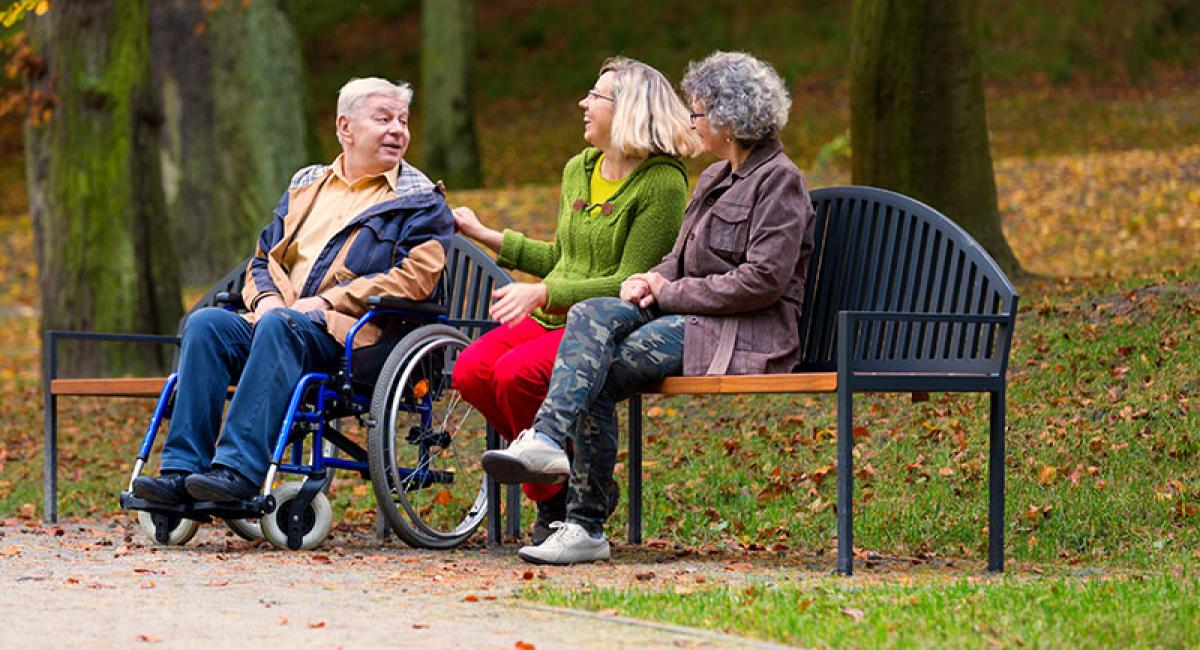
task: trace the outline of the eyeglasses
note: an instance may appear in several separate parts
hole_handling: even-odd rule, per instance
[[[589,100],[596,99],[603,99],[615,104],[615,98],[606,96],[600,94],[594,90],[589,90],[587,93],[587,97]]]
[[[707,116],[705,112],[690,112],[690,119],[692,124],[695,124],[698,119],[701,117]]]

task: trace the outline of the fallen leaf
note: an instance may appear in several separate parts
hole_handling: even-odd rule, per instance
[[[227,579],[223,580],[217,580],[211,581],[204,586],[211,587],[220,587],[227,586],[231,582]]]
[[[598,615],[602,616],[611,617],[619,615],[619,610],[615,608],[606,608],[597,612]]]
[[[522,574],[522,579],[525,580],[531,580],[535,577],[533,571],[527,570]]]
[[[333,560],[327,555],[313,555],[310,559],[310,563],[321,564],[332,564]]]
[[[1058,473],[1057,467],[1050,465],[1045,465],[1039,472],[1037,481],[1043,485],[1048,485],[1054,481]]]
[[[312,621],[307,624],[310,629],[317,629],[326,627],[326,622],[322,620]]]
[[[864,614],[863,610],[852,608],[842,608],[841,613],[847,616],[855,621],[859,621],[863,618]]]
[[[814,602],[812,599],[803,599],[798,604],[798,608],[800,612],[806,611]]]
[[[12,546],[0,550],[0,557],[13,557],[18,556],[22,553],[20,547]]]
[[[514,650],[536,650],[535,644],[519,640],[514,643]]]
[[[479,602],[479,597],[474,594],[469,594],[463,598],[463,602]]]
[[[426,629],[430,626],[429,625],[421,623],[413,623],[411,627],[414,629]]]
[[[665,413],[665,409],[658,406],[654,406],[647,409],[646,414],[648,418],[654,419],[661,418]]]
[[[279,624],[282,625],[286,625],[290,622],[286,616],[281,616],[279,620]]]
[[[136,639],[141,642],[152,643],[158,643],[162,641],[162,639],[158,637],[152,635],[144,634],[139,634]]]
[[[449,505],[452,501],[453,497],[450,491],[446,489],[442,489],[434,496],[434,501],[437,505],[444,506]]]
[[[645,572],[640,572],[635,574],[635,579],[639,581],[647,581],[655,577],[655,573],[652,571],[647,571]]]

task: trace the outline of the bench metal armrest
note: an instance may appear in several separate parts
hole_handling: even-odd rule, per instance
[[[849,373],[894,373],[1002,376],[1006,370],[1014,316],[1008,313],[982,314],[865,311],[843,311],[838,314],[837,366]]]

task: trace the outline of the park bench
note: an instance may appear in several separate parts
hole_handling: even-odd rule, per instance
[[[816,213],[813,254],[808,273],[799,330],[801,360],[792,374],[672,377],[644,393],[667,395],[758,393],[837,393],[837,571],[852,574],[853,394],[863,392],[987,392],[990,397],[988,570],[1003,571],[1005,455],[1005,377],[1019,297],[1011,284],[985,250],[953,222],[935,210],[906,196],[877,188],[846,186],[817,189],[810,193]],[[629,400],[628,498],[629,502],[628,541],[642,542],[642,423],[640,395]]]

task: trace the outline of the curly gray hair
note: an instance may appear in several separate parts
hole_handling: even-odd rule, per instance
[[[690,62],[681,85],[688,102],[701,104],[710,124],[717,129],[727,129],[742,147],[775,137],[787,122],[791,101],[788,91],[782,79],[771,65],[747,53],[717,51],[698,62]]]

